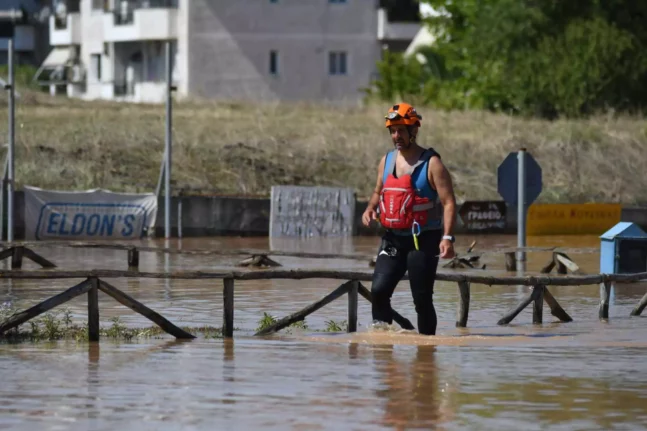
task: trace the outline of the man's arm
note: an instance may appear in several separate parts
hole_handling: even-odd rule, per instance
[[[378,170],[375,188],[370,198],[368,203],[367,208],[368,209],[376,210],[379,203],[380,195],[382,188],[382,180],[384,167],[386,156],[383,156],[378,166]]]
[[[442,162],[439,157],[432,157],[429,162],[428,176],[430,184],[434,187],[438,194],[440,202],[443,206],[444,216],[444,235],[452,235],[456,217],[456,204],[452,181],[450,174]]]

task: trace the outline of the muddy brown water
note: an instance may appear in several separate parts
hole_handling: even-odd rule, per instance
[[[360,297],[359,330],[356,334],[322,332],[329,320],[341,322],[347,318],[347,302],[344,297],[306,318],[309,329],[260,338],[252,336],[264,311],[280,318],[299,309],[330,292],[342,282],[333,280],[273,280],[235,282],[235,340],[203,339],[176,341],[171,337],[123,342],[102,339],[99,344],[67,341],[0,345],[0,429],[39,430],[334,430],[475,429],[544,430],[643,429],[647,428],[647,319],[628,316],[647,289],[645,284],[617,286],[612,292],[609,323],[598,321],[599,286],[563,286],[549,289],[575,321],[559,324],[545,306],[543,325],[532,325],[531,309],[524,310],[509,326],[501,327],[495,322],[527,293],[527,287],[472,285],[468,329],[454,328],[458,293],[455,283],[437,282],[434,296],[439,319],[438,335],[432,338],[399,331],[369,332],[370,306]],[[112,283],[179,325],[222,325],[222,281],[115,279]],[[171,241],[168,245],[185,249],[250,248],[333,253],[375,253],[378,238],[297,241],[260,238],[212,238]],[[126,251],[40,247],[35,250],[66,269],[107,268],[126,269]],[[75,280],[0,280],[0,300],[22,310],[73,285]],[[210,270],[230,268],[243,257],[169,255],[141,252],[141,271],[186,270]],[[323,268],[370,270],[366,261],[338,259],[307,259],[277,256],[276,260],[289,268]],[[100,293],[101,324],[107,326],[115,315],[129,326],[147,326],[149,322]],[[598,237],[529,237],[528,246],[599,247]],[[476,238],[478,251],[516,244],[515,236],[462,237],[457,245],[460,253]],[[407,283],[400,283],[393,300],[394,308],[416,323]],[[599,253],[570,254],[585,272],[599,271]],[[88,313],[85,297],[68,302],[75,320],[84,321]],[[528,253],[528,271],[538,271],[550,257],[549,252]],[[502,255],[483,255],[488,271],[501,271],[505,262]],[[37,268],[27,261],[23,268]],[[149,244],[164,246],[163,240]]]

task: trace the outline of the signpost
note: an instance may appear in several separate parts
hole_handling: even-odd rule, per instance
[[[469,232],[504,232],[506,225],[506,207],[505,202],[499,201],[466,201],[461,206],[458,214]]]
[[[518,242],[518,247],[523,249],[526,245],[526,219],[528,208],[537,198],[540,194],[542,190],[542,171],[540,166],[530,153],[529,155],[524,147],[517,152],[511,152],[504,160],[498,168],[498,192],[509,205],[517,204],[518,214],[518,226],[517,230]],[[518,251],[517,256],[517,262],[525,262],[525,251]]]
[[[8,186],[7,197],[7,217],[8,221],[7,232],[7,241],[12,243],[14,235],[14,194],[15,184],[14,161],[15,137],[15,88],[14,55],[14,44],[15,24],[23,22],[26,16],[23,10],[0,11],[0,32],[3,36],[8,38],[8,79],[4,89],[8,91],[8,159],[7,186]]]

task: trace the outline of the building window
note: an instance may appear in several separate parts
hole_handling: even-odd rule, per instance
[[[270,0],[270,3],[278,3],[278,0]]]
[[[279,71],[278,58],[278,52],[274,50],[272,50],[271,52],[270,50],[269,63],[269,73],[272,75],[278,75]]]
[[[329,3],[338,4],[342,4],[348,2],[345,0],[329,0]]]
[[[96,80],[94,81],[100,82],[101,80],[101,54],[92,54],[91,57],[91,71],[92,77]]]
[[[334,51],[329,53],[329,75],[347,75],[347,53],[344,51]]]
[[[92,10],[108,10],[107,3],[105,0],[92,0]]]

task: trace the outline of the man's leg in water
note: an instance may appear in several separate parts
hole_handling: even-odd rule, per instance
[[[407,264],[411,290],[415,307],[418,317],[418,330],[420,334],[429,335],[435,335],[437,324],[437,317],[433,301],[434,284],[439,258],[439,244],[443,233],[440,230],[423,232],[419,237],[420,251],[413,250],[409,253]]]
[[[398,283],[407,271],[407,255],[406,251],[396,249],[394,245],[387,239],[383,239],[378,252],[372,280],[371,292],[372,296],[372,314],[373,320],[392,324],[392,318],[391,297]]]

